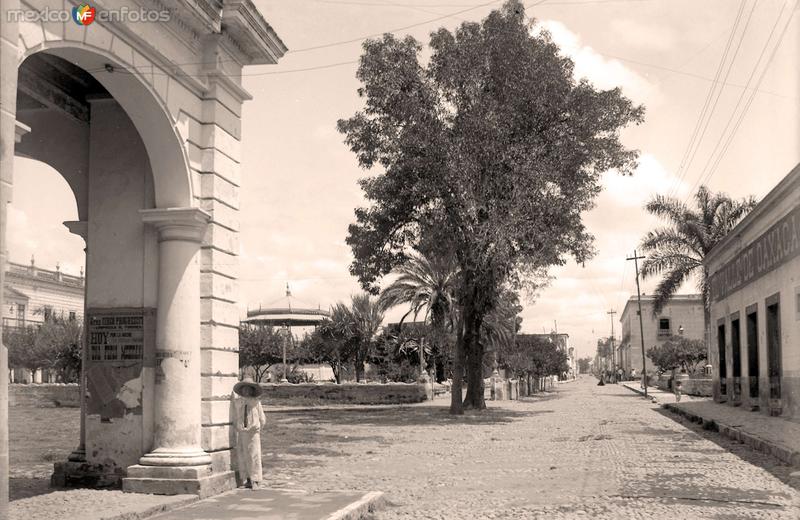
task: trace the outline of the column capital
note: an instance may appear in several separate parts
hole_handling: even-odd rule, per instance
[[[71,233],[80,236],[86,243],[88,236],[88,221],[79,221],[64,221],[63,224]]]
[[[157,228],[159,232],[159,241],[185,241],[201,243],[208,223],[211,219],[211,215],[199,208],[190,207],[182,208],[161,208],[140,210],[143,222]]]

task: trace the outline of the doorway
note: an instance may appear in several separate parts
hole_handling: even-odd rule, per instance
[[[781,381],[782,365],[781,352],[780,329],[780,310],[779,293],[767,299],[766,304],[766,333],[768,360],[768,379],[770,391],[770,399],[781,399]]]
[[[718,364],[720,392],[721,397],[727,395],[727,372],[726,359],[725,336],[725,331],[724,318],[718,325],[718,331],[717,335],[718,343],[718,358],[719,356]]]
[[[757,307],[754,305],[747,308],[746,325],[748,361],[748,377],[749,397],[754,400],[759,399],[759,362],[758,339],[758,326]]]
[[[732,359],[733,381],[733,387],[732,389],[734,402],[738,403],[741,398],[741,377],[742,373],[741,366],[741,339],[739,314],[738,312],[731,315],[731,339]]]

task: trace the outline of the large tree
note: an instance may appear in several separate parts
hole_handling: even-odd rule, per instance
[[[357,75],[362,84],[358,91],[366,106],[349,119],[339,121],[338,128],[363,168],[382,170],[376,175],[359,181],[370,207],[356,209],[356,223],[350,226],[348,240],[355,258],[350,270],[368,290],[377,291],[376,281],[404,261],[409,250],[425,241],[421,232],[435,222],[440,237],[453,249],[461,275],[458,295],[460,322],[457,332],[451,413],[462,413],[462,372],[467,375],[466,407],[485,408],[482,375],[483,347],[479,339],[482,324],[506,285],[523,285],[529,273],[564,263],[568,254],[581,263],[592,255],[591,239],[580,216],[593,205],[602,172],[611,169],[630,174],[638,153],[625,148],[618,137],[621,127],[642,121],[643,109],[632,104],[618,89],[599,91],[585,80],[575,81],[572,60],[562,56],[546,31],[531,31],[520,1],[511,0],[480,23],[464,22],[453,32],[442,28],[430,35],[431,60],[420,63],[421,44],[410,36],[400,39],[386,33],[380,40],[366,40]]]
[[[705,186],[700,186],[694,196],[695,208],[690,207],[678,198],[656,195],[645,206],[648,212],[666,221],[667,225],[648,232],[643,239],[640,246],[646,257],[641,266],[642,278],[662,277],[655,290],[653,314],[657,315],[682,285],[694,275],[703,299],[707,348],[710,320],[710,292],[707,269],[703,265],[704,258],[711,250],[757,203],[753,197],[736,200],[723,193],[713,193]]]

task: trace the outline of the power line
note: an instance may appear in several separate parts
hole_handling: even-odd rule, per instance
[[[746,0],[742,0],[739,5],[736,17],[715,73],[714,80],[704,100],[702,108],[678,167],[678,175],[668,193],[670,197],[682,181],[688,169],[687,161],[698,142],[697,139],[702,124],[705,119],[714,94],[718,88],[718,81],[724,68],[725,63],[736,33],[745,6]],[[720,92],[725,86],[719,86]]]
[[[387,33],[393,33],[410,29],[438,21],[497,3],[503,0],[493,0],[451,13],[405,26],[380,32],[349,39],[292,50],[288,51],[287,54],[294,54],[349,44],[363,41],[367,39],[377,37]],[[542,4],[548,0],[541,0],[530,7]]]
[[[710,169],[704,182],[708,183],[712,178],[744,119],[744,118],[755,98],[755,91],[751,91],[750,95],[732,130],[726,140],[711,169]],[[794,9],[790,14],[786,24],[778,38],[774,47],[756,83],[756,87],[761,84],[771,63],[775,56],[790,25],[794,14]],[[723,131],[701,173],[700,178],[702,178],[710,162],[731,122],[744,94],[743,91]],[[778,15],[779,20],[783,10]],[[777,26],[777,19],[776,24],[773,29]]]
[[[691,154],[685,168],[684,175],[690,171],[693,162],[701,146],[720,98],[725,86],[720,86],[716,93],[714,100],[704,124],[703,128],[695,144],[694,150]],[[723,83],[727,80],[729,76],[742,45],[746,33],[756,6],[756,2],[754,1],[747,18],[736,48],[723,78]]]

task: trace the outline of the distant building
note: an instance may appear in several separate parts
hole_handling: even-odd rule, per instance
[[[82,320],[84,312],[84,277],[64,273],[57,267],[55,271],[37,267],[32,259],[30,265],[19,264],[9,262],[6,267],[3,291],[4,295],[2,313],[3,329],[16,327],[35,326],[53,317],[61,317],[65,319]],[[29,370],[12,367],[10,382],[23,383],[53,382],[54,374],[41,369],[32,375]]]
[[[659,346],[671,336],[676,335],[699,340],[704,340],[704,312],[701,294],[674,295],[658,315],[653,316],[654,295],[642,295],[641,302],[645,352],[654,346]],[[635,369],[637,374],[642,374],[642,346],[639,319],[637,297],[633,296],[628,301],[621,315],[622,337],[618,345],[615,345],[613,364],[622,367],[627,375]],[[656,370],[652,362],[647,356],[646,367],[648,374]]]
[[[84,311],[84,277],[64,273],[57,267],[55,271],[37,267],[32,260],[30,265],[7,263],[4,284],[4,305],[2,309],[3,328],[39,324],[52,316],[60,316],[66,319],[82,319]]]
[[[714,396],[716,400],[734,405],[742,404],[769,414],[800,418],[800,163],[705,257],[711,290],[711,341],[710,350],[714,381]]]

